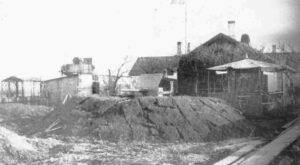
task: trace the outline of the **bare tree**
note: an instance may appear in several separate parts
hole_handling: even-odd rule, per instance
[[[116,95],[117,93],[117,85],[120,79],[125,76],[125,74],[129,72],[129,69],[126,68],[130,61],[129,56],[125,56],[125,59],[124,57],[123,61],[117,69],[115,74],[113,76],[113,74],[110,69],[108,70],[109,76],[109,94],[112,95]]]

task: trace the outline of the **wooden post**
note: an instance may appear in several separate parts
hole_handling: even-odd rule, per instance
[[[170,81],[170,96],[173,96],[174,94],[174,81]]]
[[[197,66],[197,62],[195,60],[193,67],[194,67],[193,71],[195,72],[196,76],[195,86],[194,91],[195,89],[195,95],[198,96],[198,84],[199,74]]]
[[[259,85],[258,89],[259,88],[258,90],[259,94],[258,93],[259,101],[259,111],[262,112],[262,88],[263,84],[262,77],[262,72],[260,67],[258,71],[258,77]]]
[[[231,92],[230,83],[231,83],[230,80],[231,74],[232,74],[230,70],[227,70],[227,92],[230,93]]]
[[[16,100],[18,100],[19,96],[19,81],[17,81],[15,82],[16,90]]]
[[[108,84],[109,94],[110,96],[112,91],[111,90],[111,71],[112,70],[108,69],[109,77]]]
[[[207,93],[209,97],[210,91],[210,73],[208,69],[208,93]]]
[[[284,108],[286,103],[285,102],[285,95],[284,82],[284,75],[282,70],[281,74],[282,88],[282,105]]]
[[[217,80],[216,73],[213,77],[213,81],[214,87],[212,88],[214,88],[213,92],[216,93],[216,82]]]
[[[8,99],[10,99],[11,95],[11,89],[10,82],[8,82]]]
[[[22,82],[22,97],[25,97],[24,90],[24,82]],[[34,86],[33,87],[34,89]],[[32,90],[33,90],[33,89],[32,88]]]

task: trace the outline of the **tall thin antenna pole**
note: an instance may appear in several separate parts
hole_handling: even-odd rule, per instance
[[[188,15],[187,10],[187,0],[185,0],[184,5],[185,3],[185,54],[187,54],[187,20],[188,22],[187,17],[187,13]]]

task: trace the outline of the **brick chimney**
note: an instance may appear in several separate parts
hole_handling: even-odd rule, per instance
[[[182,43],[181,42],[177,42],[177,55],[182,55],[181,45]]]
[[[276,53],[276,44],[275,44],[273,45],[272,46],[272,53]]]
[[[190,42],[188,42],[187,49],[187,53],[190,53]]]
[[[228,35],[233,38],[235,39],[235,21],[234,20],[230,20],[229,22],[228,20]]]

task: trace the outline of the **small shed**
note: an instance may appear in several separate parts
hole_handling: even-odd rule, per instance
[[[193,50],[187,55],[182,56],[179,62],[178,71],[178,95],[208,96],[207,85],[208,78],[207,72],[207,68],[232,62],[242,60],[245,58],[246,53],[250,58],[258,61],[262,61],[270,63],[276,63],[273,59],[253,48],[249,45],[238,41],[231,37],[224,34],[220,33],[207,41]],[[220,75],[221,79],[226,77],[224,75]],[[220,79],[220,83],[224,80]]]
[[[6,101],[10,102],[13,101],[17,101],[20,97],[24,97],[24,93],[23,80],[15,76],[12,76],[7,78],[3,80],[2,79],[1,86],[1,94],[2,100],[0,101]]]
[[[209,96],[218,97],[226,100],[243,111],[249,116],[261,116],[265,111],[263,110],[272,110],[284,107],[289,104],[289,90],[292,84],[286,72],[296,72],[293,68],[286,66],[269,63],[246,58],[242,60],[208,68],[208,78],[207,87]]]

